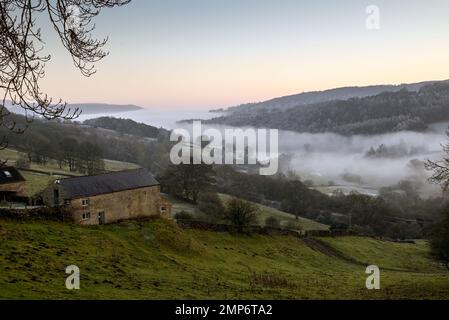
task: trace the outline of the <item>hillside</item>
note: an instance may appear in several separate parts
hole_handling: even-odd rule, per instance
[[[249,103],[229,108],[225,111],[233,113],[249,113],[265,111],[282,111],[302,105],[315,104],[335,100],[347,100],[351,98],[359,98],[377,95],[384,92],[397,92],[406,88],[409,91],[417,91],[426,85],[441,82],[439,81],[428,81],[419,83],[395,85],[377,85],[361,87],[348,87],[338,88],[321,91],[305,92],[298,94],[280,97],[257,103]]]
[[[265,220],[269,217],[274,217],[278,219],[283,227],[290,223],[299,226],[301,230],[307,231],[312,230],[328,230],[329,226],[317,222],[312,220],[300,217],[296,219],[294,215],[266,206],[252,202],[258,209],[257,220],[257,224],[261,226],[265,226]],[[172,213],[175,214],[182,211],[192,214],[194,218],[200,220],[205,218],[205,215],[198,208],[198,206],[181,200],[171,196],[168,196],[170,202],[173,206]],[[224,194],[219,194],[219,195],[224,204],[231,196]]]
[[[115,113],[135,111],[142,110],[143,108],[139,106],[129,104],[123,105],[114,104],[98,103],[67,103],[67,108],[74,110],[78,108],[83,114],[92,114],[111,113]],[[5,105],[8,109],[10,111],[14,113],[20,114],[24,114],[23,109],[17,106],[12,106],[10,101],[6,101]]]
[[[78,156],[89,147],[98,158],[114,160],[118,163],[135,163],[140,166],[149,168],[154,174],[158,174],[161,169],[166,165],[171,145],[168,138],[168,133],[163,129],[159,129],[158,139],[129,135],[120,132],[82,124],[75,122],[49,121],[41,119],[35,119],[28,124],[24,116],[13,114],[7,117],[8,123],[16,123],[18,128],[24,128],[25,124],[29,126],[25,133],[20,135],[13,133],[4,126],[0,126],[0,135],[5,137],[9,147],[27,154],[32,157],[34,162],[40,162],[44,159],[55,159],[66,158],[73,152],[67,149],[74,148]],[[115,119],[120,123],[128,123],[123,119]],[[1,160],[8,160],[7,156]],[[68,159],[63,159],[66,164]]]
[[[144,108],[139,106],[127,104],[127,105],[106,104],[104,103],[80,103],[78,104],[69,104],[68,107],[71,108],[79,108],[83,114],[90,114],[109,113],[113,113],[126,112],[142,110]]]
[[[386,298],[449,299],[449,272],[429,259],[427,243],[403,244],[383,242],[367,238],[338,238],[310,241],[281,236],[239,235],[180,229],[171,222],[163,220],[156,220],[148,222],[130,222],[99,227],[86,227],[50,222],[18,222],[0,219],[0,299],[242,299],[373,299]],[[378,264],[381,269],[381,291],[369,291],[365,289],[365,263]],[[65,288],[65,267],[76,264],[81,270],[81,290],[70,291]],[[314,244],[320,244],[320,251]]]
[[[265,226],[265,220],[269,217],[273,217],[277,218],[280,222],[281,226],[285,226],[290,223],[291,224],[298,225],[301,229],[305,231],[312,230],[329,230],[329,226],[322,224],[312,220],[301,217],[296,217],[292,214],[270,207],[253,202],[252,202],[258,209],[258,217],[257,215],[258,222],[261,226]],[[231,198],[231,196],[223,194],[220,194],[222,201],[225,202]]]
[[[133,136],[152,138],[157,138],[159,133],[160,129],[143,123],[138,123],[130,119],[119,119],[111,117],[99,117],[101,118],[90,119],[83,122],[85,124],[93,127],[97,127],[115,131],[124,134],[135,135]]]
[[[206,123],[223,124],[240,127],[247,126],[262,127],[312,133],[331,132],[345,135],[362,134],[376,134],[409,130],[414,131],[422,131],[430,124],[449,120],[449,83],[443,82],[435,84],[427,85],[416,92],[404,89],[397,92],[386,92],[373,96],[361,98],[352,98],[348,100],[335,100],[319,103],[302,105],[286,110],[259,111],[250,113],[235,113],[206,121]]]

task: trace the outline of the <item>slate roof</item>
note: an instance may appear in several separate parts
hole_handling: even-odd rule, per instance
[[[2,184],[6,184],[20,182],[25,180],[24,178],[16,168],[7,166],[3,166],[5,167],[0,167],[0,185]]]
[[[56,183],[60,185],[65,192],[64,196],[71,199],[98,195],[153,186],[159,185],[159,183],[147,169],[142,168],[137,169],[108,173],[99,175],[68,178],[57,180]]]

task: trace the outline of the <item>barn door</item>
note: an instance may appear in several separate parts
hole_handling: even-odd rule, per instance
[[[105,212],[103,211],[102,211],[98,213],[98,221],[100,225],[105,224],[106,222],[105,216]]]
[[[59,206],[60,202],[59,199],[59,189],[54,189],[54,206]]]

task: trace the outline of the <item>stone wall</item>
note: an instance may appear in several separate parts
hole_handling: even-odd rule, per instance
[[[254,234],[273,235],[279,235],[299,237],[302,235],[299,231],[285,229],[264,227],[260,226],[248,226],[241,228],[236,227],[231,225],[210,223],[209,222],[194,220],[184,220],[178,219],[177,222],[178,226],[185,229],[192,229],[205,230],[217,232],[242,233]]]
[[[19,220],[42,220],[59,221],[63,221],[72,222],[71,215],[64,211],[57,208],[40,207],[38,208],[22,209],[18,209],[0,208],[0,218]]]
[[[217,232],[225,232],[236,233],[238,232],[271,235],[282,235],[293,236],[302,238],[311,237],[332,237],[355,236],[370,236],[368,235],[363,235],[355,232],[343,230],[314,230],[302,231],[302,232],[289,229],[273,228],[258,226],[248,226],[241,229],[240,230],[234,226],[230,225],[210,223],[205,221],[196,220],[178,219],[177,223],[181,228],[190,229],[207,230]]]

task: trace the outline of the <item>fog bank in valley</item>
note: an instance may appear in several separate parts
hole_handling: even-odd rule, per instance
[[[336,189],[340,189],[347,193],[354,190],[366,194],[377,195],[380,188],[393,186],[404,180],[412,181],[418,192],[423,196],[441,195],[439,186],[429,184],[426,179],[431,175],[424,167],[424,163],[427,159],[440,160],[444,156],[441,145],[449,141],[446,134],[449,123],[440,123],[431,126],[425,132],[415,132],[407,131],[375,135],[359,135],[347,136],[331,133],[301,133],[279,130],[279,137],[280,171],[284,173],[295,173],[303,180],[322,192],[330,194]],[[223,132],[227,127],[220,125],[203,125],[203,130],[214,128]],[[184,123],[179,125],[191,132],[191,124]]]
[[[331,192],[333,188],[342,187],[346,192],[354,189],[364,193],[377,194],[377,190],[382,187],[394,185],[403,180],[412,180],[419,185],[423,194],[439,193],[438,187],[429,185],[426,180],[429,174],[424,168],[423,162],[428,159],[437,160],[443,157],[441,144],[447,142],[447,137],[445,133],[448,123],[434,125],[425,132],[401,132],[386,134],[366,136],[352,136],[348,137],[330,133],[316,134],[300,133],[280,131],[280,152],[288,155],[283,162],[282,171],[295,171],[305,180],[311,180],[315,186],[329,186],[323,192]]]

